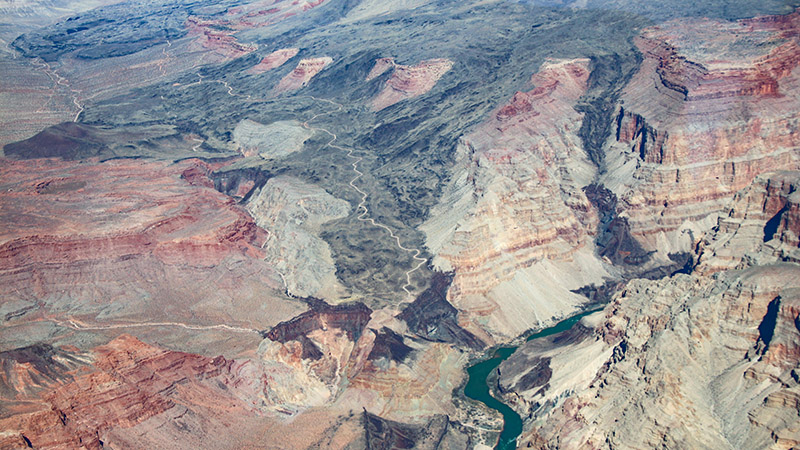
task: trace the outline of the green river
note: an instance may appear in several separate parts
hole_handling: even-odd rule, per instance
[[[506,359],[516,351],[518,347],[501,347],[494,350],[491,358],[479,362],[467,368],[468,380],[464,390],[467,397],[480,401],[487,406],[500,412],[504,419],[504,425],[495,449],[504,450],[516,448],[516,441],[522,430],[522,419],[512,408],[493,397],[490,393],[487,377]],[[570,329],[583,317],[600,309],[593,309],[576,315],[562,321],[550,327],[528,336],[527,341],[556,334]]]

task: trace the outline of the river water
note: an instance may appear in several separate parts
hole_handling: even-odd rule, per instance
[[[503,415],[504,425],[495,449],[502,450],[516,449],[516,441],[522,430],[522,419],[512,408],[498,400],[490,394],[487,378],[500,364],[517,350],[518,346],[508,346],[494,349],[489,359],[483,360],[467,368],[468,380],[464,390],[466,396],[483,403],[490,408],[498,411]],[[570,329],[583,317],[600,309],[593,309],[576,315],[562,321],[550,327],[528,336],[527,341],[553,335]]]

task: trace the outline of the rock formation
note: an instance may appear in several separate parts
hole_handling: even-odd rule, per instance
[[[323,223],[336,219],[346,217],[350,211],[350,205],[343,200],[337,199],[320,188],[290,177],[277,177],[269,180],[264,187],[254,193],[248,202],[247,207],[259,225],[270,233],[263,245],[267,261],[281,273],[288,293],[300,297],[317,297],[332,300],[338,299],[344,295],[344,288],[336,278],[336,269],[328,246],[318,235],[320,227]]]
[[[556,445],[571,447],[636,448],[659,446],[725,448],[789,448],[799,444],[796,413],[800,390],[797,373],[800,309],[800,267],[775,250],[785,244],[780,236],[793,236],[795,227],[788,215],[764,243],[764,230],[774,211],[791,210],[791,187],[800,180],[800,172],[780,172],[759,177],[730,203],[730,216],[720,219],[716,230],[705,242],[704,260],[699,266],[714,275],[682,274],[660,281],[632,280],[604,311],[585,318],[576,328],[547,339],[528,342],[500,367],[499,389],[523,416],[529,416],[529,427],[522,442],[547,449]],[[736,248],[744,259],[730,263]],[[792,242],[786,250],[797,250]]]
[[[798,249],[798,236],[800,232],[798,214],[800,198],[797,193],[800,177],[797,172],[781,171],[759,175],[750,186],[737,193],[727,210],[719,219],[717,225],[708,236],[701,241],[698,247],[700,256],[696,272],[707,274],[732,269],[739,269],[768,262],[779,261],[800,262],[800,253]]]
[[[393,70],[391,77],[386,81],[383,89],[372,101],[373,110],[379,111],[401,101],[413,98],[424,94],[429,91],[444,74],[452,68],[453,62],[446,59],[436,59],[426,60],[412,66],[395,64],[392,58],[382,58],[377,60],[367,77],[367,82],[392,68]]]
[[[106,345],[95,349],[90,369],[74,375],[74,380],[54,387],[42,395],[42,401],[32,413],[1,419],[3,429],[19,434],[35,448],[103,448],[104,432],[114,427],[127,428],[174,408],[191,410],[195,402],[211,402],[229,414],[233,412],[246,415],[250,409],[226,385],[233,381],[228,378],[233,362],[220,357],[212,359],[184,353],[165,351],[148,345],[130,336],[122,335]]]
[[[427,233],[427,247],[435,254],[434,265],[456,273],[447,298],[472,321],[466,328],[479,336],[481,328],[496,336],[511,337],[574,311],[584,299],[568,290],[601,281],[607,270],[593,254],[593,242],[598,217],[582,189],[591,182],[595,171],[582,148],[578,132],[582,115],[572,108],[584,92],[589,74],[587,60],[548,61],[531,80],[534,90],[516,93],[510,101],[498,108],[489,120],[459,141],[456,164],[442,198],[422,228]]]
[[[190,35],[195,35],[196,43],[206,49],[213,51],[226,58],[233,59],[249,54],[258,48],[253,45],[240,43],[233,35],[235,31],[221,27],[219,21],[209,21],[194,17],[190,17],[187,21],[186,25]]]
[[[333,59],[329,57],[321,57],[317,58],[304,59],[300,61],[293,71],[286,75],[273,90],[277,93],[283,93],[293,91],[301,88],[307,85],[310,80],[328,65],[332,63]]]
[[[746,186],[760,173],[778,168],[789,169],[798,167],[796,148],[800,145],[798,77],[800,14],[729,22],[701,19],[673,21],[646,30],[635,42],[644,56],[643,64],[622,95],[613,143],[607,152],[608,172],[602,178],[603,183],[619,196],[621,214],[627,218],[634,236],[649,250],[657,250],[662,260],[671,252],[691,250],[702,232],[714,223],[724,204],[734,193]]]
[[[108,4],[108,0],[32,0],[0,3],[0,355],[0,448],[485,448],[494,444],[503,420],[497,411],[464,395],[468,364],[594,302],[611,304],[568,332],[528,342],[488,379],[525,419],[521,444],[536,447],[694,447],[749,448],[797,446],[800,202],[798,164],[799,13],[742,20],[768,10],[786,11],[780,0],[718,2],[698,7],[688,0],[636,5],[627,0],[487,2],[269,0],[141,1]],[[701,9],[714,19],[691,18]],[[77,13],[57,19],[55,11]]]
[[[304,142],[314,133],[296,121],[280,121],[266,125],[246,119],[239,122],[233,132],[233,140],[238,146],[241,153],[246,156],[252,156],[257,155],[264,159],[275,159],[283,157],[302,149]]]
[[[38,159],[6,162],[2,165],[0,207],[0,260],[0,281],[6,290],[0,310],[12,323],[36,319],[48,321],[56,313],[64,327],[64,312],[90,324],[98,320],[123,326],[125,322],[179,322],[197,325],[225,323],[258,330],[297,314],[303,307],[273,298],[284,287],[278,273],[263,260],[268,233],[257,225],[250,215],[226,196],[215,190],[208,176],[211,165],[192,159],[175,164],[129,159],[99,163]],[[4,340],[17,341],[11,328],[3,330]]]
[[[298,54],[299,49],[295,48],[287,48],[274,51],[265,57],[256,65],[248,69],[248,73],[259,74],[279,67]]]

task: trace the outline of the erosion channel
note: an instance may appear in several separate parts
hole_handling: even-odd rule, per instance
[[[507,347],[500,347],[490,351],[491,357],[474,364],[467,369],[468,375],[468,380],[464,389],[465,395],[470,398],[481,402],[490,408],[496,410],[502,414],[504,421],[504,425],[495,449],[502,450],[515,449],[517,437],[522,433],[522,419],[514,410],[491,395],[487,378],[500,364],[517,350],[518,346],[509,346]],[[532,340],[556,334],[570,329],[583,317],[600,310],[599,308],[585,311],[562,321],[551,327],[546,328],[527,337],[526,341]]]

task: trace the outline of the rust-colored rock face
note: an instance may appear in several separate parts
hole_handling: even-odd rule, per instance
[[[436,59],[426,60],[412,66],[395,64],[391,58],[382,58],[377,60],[367,77],[368,81],[378,76],[391,68],[395,70],[387,81],[382,91],[372,100],[372,108],[377,111],[381,110],[403,100],[413,98],[427,93],[445,73],[452,68],[453,62],[446,59]]]
[[[720,211],[726,199],[747,185],[759,174],[774,168],[791,169],[799,166],[795,150],[800,143],[800,100],[800,79],[796,68],[800,62],[799,30],[800,14],[795,13],[778,19],[758,19],[730,22],[707,20],[673,21],[646,30],[635,42],[644,56],[642,66],[625,90],[617,118],[616,143],[610,152],[612,170],[607,177],[608,183],[622,199],[622,208],[630,221],[632,231],[648,248],[672,251],[689,248],[692,243],[686,230],[695,230],[704,219]],[[633,175],[624,187],[619,184],[631,170]]]
[[[267,232],[257,226],[251,216],[231,199],[215,190],[207,176],[210,166],[197,160],[187,160],[176,164],[139,160],[113,160],[102,163],[39,159],[4,162],[0,171],[3,194],[0,198],[0,282],[5,288],[5,299],[11,307],[8,318],[20,318],[30,313],[49,321],[51,313],[69,311],[91,324],[99,314],[107,321],[216,323],[219,317],[239,316],[233,321],[249,329],[260,330],[303,310],[298,306],[253,314],[253,308],[268,299],[282,286],[279,276],[263,260]],[[226,297],[239,306],[231,308],[209,304],[209,299]],[[32,304],[33,297],[43,300]]]
[[[61,383],[42,393],[34,413],[0,420],[4,429],[14,429],[36,448],[103,448],[104,433],[112,428],[129,428],[172,409],[186,409],[206,405],[216,405],[221,414],[229,416],[253,414],[251,410],[235,394],[231,373],[234,362],[221,357],[211,358],[179,352],[167,351],[146,344],[128,335],[122,335],[106,345],[96,348],[92,353],[93,364],[74,372],[72,381]]]
[[[319,58],[304,59],[299,62],[295,69],[284,77],[275,88],[275,93],[280,93],[293,91],[303,87],[316,75],[328,65],[332,63],[333,59],[329,57],[321,57]]]
[[[259,74],[281,66],[287,61],[297,55],[300,49],[294,48],[287,48],[274,51],[262,59],[259,63],[248,70],[249,73]]]

